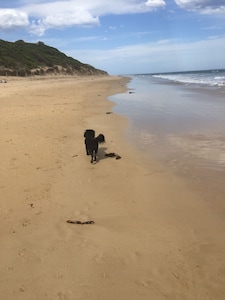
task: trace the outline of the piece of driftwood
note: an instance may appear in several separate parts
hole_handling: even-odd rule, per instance
[[[108,157],[115,157],[117,159],[121,159],[121,156],[113,152],[109,152],[111,153],[105,153],[105,156]]]
[[[109,153],[105,153],[105,156],[108,157],[115,157],[117,155],[115,153],[111,152]]]
[[[84,221],[74,220],[76,221],[72,220],[68,220],[65,222],[72,224],[78,224],[82,225],[87,224],[94,224],[94,221],[90,220],[92,221]]]

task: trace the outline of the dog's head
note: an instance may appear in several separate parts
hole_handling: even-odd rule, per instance
[[[85,129],[84,136],[86,138],[94,138],[95,136],[95,131],[91,129],[87,129],[86,131]]]

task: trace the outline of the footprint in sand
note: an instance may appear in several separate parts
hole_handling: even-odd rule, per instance
[[[60,220],[60,222],[56,225],[55,229],[56,229],[54,233],[55,233],[56,237],[62,239],[66,241],[70,240],[73,234],[73,228],[67,226],[67,225],[64,220]]]
[[[87,239],[83,237],[83,229],[88,225],[82,225],[70,224],[66,222],[68,220],[65,218],[58,223],[55,228],[55,234],[57,238],[58,239],[62,239],[65,241],[66,241],[72,242],[73,246],[76,246],[82,248],[87,246],[88,242],[88,240]],[[80,216],[81,217],[71,218],[73,220],[78,220],[82,221],[83,218]],[[89,218],[85,217],[84,219],[86,220]]]
[[[125,261],[126,264],[129,265],[132,263],[139,263],[140,259],[141,261],[142,255],[140,252],[136,251],[132,252],[131,252],[126,256]]]
[[[25,218],[22,222],[22,226],[25,227],[26,227],[31,224],[30,220],[26,219]]]
[[[72,297],[71,293],[67,292],[65,293],[60,291],[60,292],[57,293],[57,295],[59,300],[71,300],[72,298],[70,297]]]
[[[152,281],[153,280],[148,279],[146,280],[144,280],[136,281],[137,286],[141,287],[139,288],[143,288],[147,289],[151,287]]]

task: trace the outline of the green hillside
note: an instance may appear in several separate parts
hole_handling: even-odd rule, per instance
[[[34,43],[27,43],[22,40],[19,40],[14,43],[0,40],[0,75],[17,76],[41,75],[52,74],[66,74],[70,75],[74,74],[87,75],[107,75],[107,72],[99,70],[88,64],[84,64],[77,60],[67,56],[55,48],[46,45],[42,42]]]

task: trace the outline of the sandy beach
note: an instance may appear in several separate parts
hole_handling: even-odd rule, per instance
[[[126,141],[124,134],[128,124],[127,119],[112,112],[113,103],[107,100],[108,96],[126,91],[127,78],[110,77],[68,77],[39,79],[35,78],[21,79],[8,78],[6,83],[0,84],[0,108],[1,114],[0,129],[1,137],[0,144],[1,161],[0,242],[1,246],[0,287],[1,299],[8,300],[78,300],[82,299],[97,300],[135,300],[139,299],[148,300],[223,300],[225,296],[225,243],[224,234],[225,224],[224,211],[205,200],[202,194],[190,189],[182,179],[171,172],[154,160],[146,165],[144,158]],[[107,142],[100,146],[97,164],[90,164],[90,157],[85,154],[83,134],[86,128],[93,128],[97,133],[104,133]],[[86,222],[93,220],[94,224],[70,224],[67,220]],[[105,153],[112,152],[120,155],[121,159],[106,157]]]

